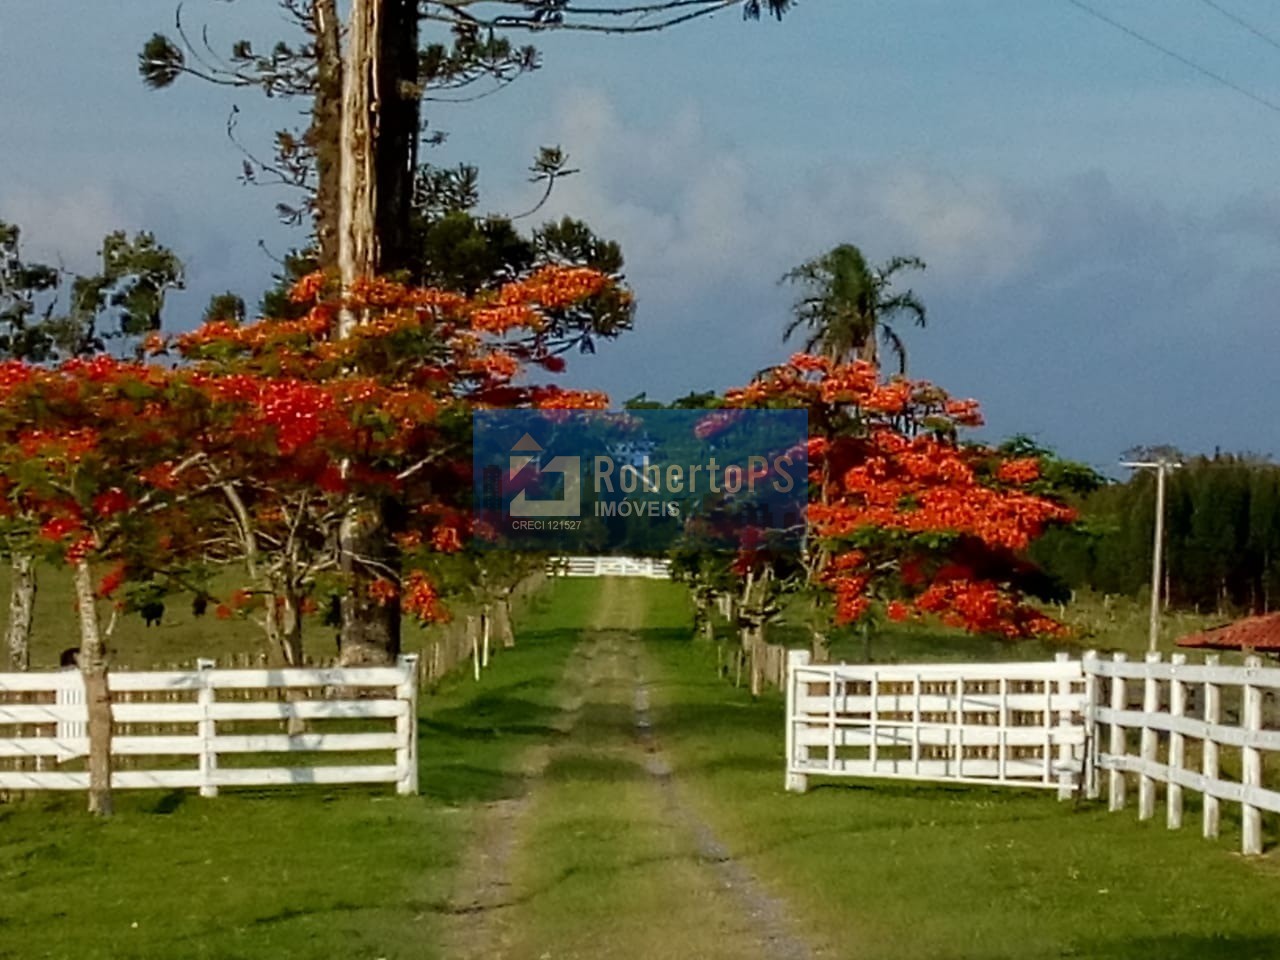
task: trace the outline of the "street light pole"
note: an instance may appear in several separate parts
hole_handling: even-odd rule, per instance
[[[1181,467],[1182,463],[1162,457],[1155,461],[1147,462],[1122,462],[1121,466],[1133,469],[1154,469],[1156,473],[1156,504],[1149,630],[1149,651],[1155,652],[1158,646],[1159,630],[1159,616],[1163,554],[1166,476],[1171,470]]]

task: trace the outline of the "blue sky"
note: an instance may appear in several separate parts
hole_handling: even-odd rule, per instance
[[[640,306],[636,332],[571,365],[569,382],[606,388],[619,401],[644,389],[657,398],[736,384],[790,352],[778,342],[790,296],[775,281],[787,268],[840,242],[857,242],[873,260],[916,253],[930,266],[913,284],[930,309],[930,327],[909,333],[911,372],[984,402],[991,437],[1026,431],[1069,455],[1108,467],[1131,444],[1170,442],[1192,451],[1241,450],[1280,454],[1277,378],[1280,288],[1280,116],[1060,0],[802,0],[784,23],[743,23],[734,12],[650,38],[544,37],[545,68],[496,96],[468,105],[429,104],[427,120],[450,134],[435,160],[479,164],[486,210],[523,210],[535,196],[524,171],[538,145],[559,143],[583,172],[563,182],[545,212],[577,215],[622,243]],[[274,193],[238,185],[239,156],[222,129],[233,103],[241,108],[241,138],[265,150],[272,127],[292,121],[301,107],[187,82],[161,94],[143,90],[133,59],[144,37],[173,23],[172,0],[135,0],[109,5],[73,0],[6,0],[0,15],[0,217],[24,226],[31,254],[87,270],[103,233],[115,227],[152,229],[188,262],[190,290],[173,298],[167,318],[177,329],[193,325],[210,293],[230,288],[254,301],[274,267],[258,244],[280,253],[303,238],[273,222]],[[1259,96],[1280,103],[1280,49],[1252,35],[1201,0],[1089,0],[1091,6]],[[272,0],[186,0],[187,22],[207,22],[214,38],[272,39],[278,19]],[[1218,4],[1280,40],[1280,9],[1267,0],[1217,0]]]

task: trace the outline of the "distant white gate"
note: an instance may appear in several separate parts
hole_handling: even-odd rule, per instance
[[[575,577],[596,577],[607,576],[638,577],[654,579],[670,579],[670,563],[667,559],[609,556],[585,557],[553,557],[548,566],[548,573]]]
[[[1086,754],[1090,679],[1079,661],[1069,661],[1064,654],[1056,661],[1036,663],[880,665],[862,666],[811,664],[808,651],[791,651],[788,659],[786,749],[788,790],[804,792],[809,775],[921,780],[1052,788],[1068,797],[1081,778],[1094,776]]]

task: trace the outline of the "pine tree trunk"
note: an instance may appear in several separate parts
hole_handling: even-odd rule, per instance
[[[338,264],[342,286],[345,292],[359,279],[373,277],[378,267],[376,230],[375,131],[378,118],[374,79],[379,70],[378,41],[383,0],[352,0],[347,40],[348,47],[342,74],[342,96],[338,220]],[[350,336],[359,320],[352,310],[343,310],[338,331],[340,337]]]
[[[344,291],[359,279],[402,268],[407,261],[412,192],[419,126],[417,82],[417,34],[418,4],[413,0],[353,0],[347,36],[348,48],[342,75],[343,85],[339,190],[338,268]],[[370,499],[356,505],[341,526],[339,550],[348,588],[343,604],[341,647],[343,664],[391,663],[400,650],[400,606],[398,601],[379,603],[370,596],[369,587],[377,577],[397,578],[402,567],[388,516],[395,511],[395,503]],[[338,336],[349,336],[361,319],[353,310],[341,311]]]
[[[91,813],[105,817],[112,814],[111,769],[112,712],[108,680],[106,652],[98,622],[91,570],[87,560],[80,560],[75,566],[74,581],[81,640],[79,663],[84,677],[89,745],[88,769],[89,777],[88,808]]]
[[[312,33],[316,47],[316,84],[309,137],[315,154],[317,182],[314,217],[319,269],[326,272],[336,271],[338,261],[338,236],[339,230],[342,127],[343,71],[340,29],[335,0],[313,0],[312,15]]]
[[[37,592],[37,580],[33,558],[30,554],[14,553],[11,563],[11,592],[7,630],[7,644],[9,669],[16,671],[27,671],[30,664],[30,640],[33,622],[35,597]]]
[[[378,577],[395,577],[401,569],[401,556],[391,533],[393,526],[389,521],[390,503],[365,500],[344,519],[340,535],[341,567],[348,585],[342,606],[341,664],[346,665],[386,665],[394,662],[400,651],[400,603],[398,598],[383,601],[372,596],[368,588]]]

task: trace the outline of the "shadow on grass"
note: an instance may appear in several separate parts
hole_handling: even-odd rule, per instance
[[[1280,937],[1240,937],[1181,935],[1154,937],[1122,938],[1113,940],[1083,940],[1064,951],[1060,956],[1093,960],[1144,960],[1149,957],[1164,960],[1263,960],[1267,958],[1280,958]]]

